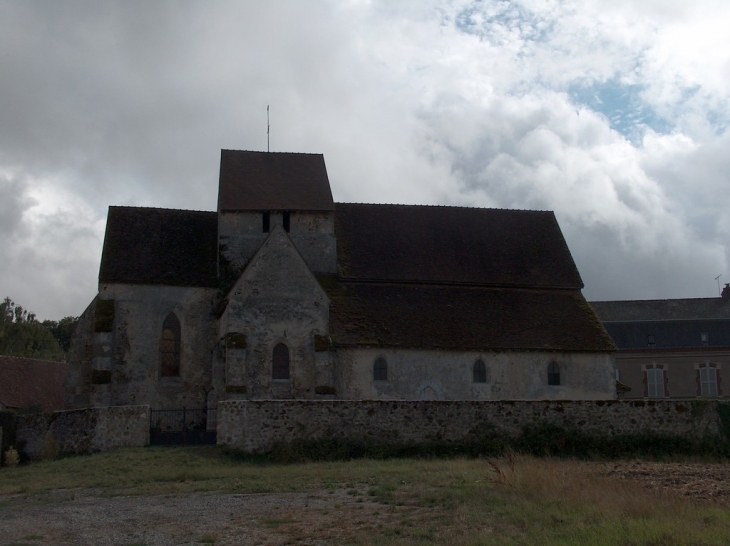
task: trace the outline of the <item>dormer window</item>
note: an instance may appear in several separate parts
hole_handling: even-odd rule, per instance
[[[650,347],[652,347],[656,345],[655,336],[656,335],[650,334],[647,337],[647,342]]]
[[[703,346],[707,346],[709,343],[709,333],[701,333],[701,343]]]
[[[291,213],[288,211],[284,211],[283,214],[283,225],[284,229],[287,233],[290,232],[290,219]]]
[[[268,212],[263,212],[263,232],[267,234],[270,230],[270,213]]]

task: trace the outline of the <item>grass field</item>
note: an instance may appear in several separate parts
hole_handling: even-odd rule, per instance
[[[0,468],[0,503],[5,506],[24,498],[41,499],[63,489],[91,488],[98,497],[185,494],[197,492],[266,494],[336,492],[383,505],[374,514],[398,513],[381,526],[355,526],[345,542],[353,544],[451,544],[484,545],[496,544],[587,545],[717,545],[730,543],[730,509],[723,505],[689,500],[667,492],[660,494],[635,481],[605,474],[606,464],[515,456],[499,459],[400,459],[294,464],[286,465],[251,462],[217,448],[205,448],[148,448],[120,450],[96,455],[41,462],[15,468]],[[274,530],[284,529],[293,522],[291,517],[273,517],[259,523]],[[706,463],[709,472],[728,464]]]

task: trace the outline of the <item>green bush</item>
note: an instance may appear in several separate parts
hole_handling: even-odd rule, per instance
[[[267,454],[254,458],[279,463],[296,463],[310,461],[329,461],[359,459],[422,458],[484,457],[499,456],[509,449],[521,454],[543,457],[547,456],[583,459],[611,459],[633,457],[658,459],[675,456],[695,456],[730,457],[730,442],[723,437],[710,437],[700,440],[671,435],[650,433],[611,435],[588,434],[578,429],[570,429],[546,423],[524,427],[520,436],[516,438],[507,438],[494,433],[489,435],[458,442],[434,441],[416,444],[376,444],[366,441],[357,441],[331,438],[323,440],[299,440],[275,445]]]
[[[727,457],[730,453],[730,444],[726,439],[719,437],[710,437],[698,440],[673,435],[650,433],[610,435],[597,435],[587,434],[578,429],[568,429],[547,423],[524,428],[522,434],[511,446],[520,453],[538,456],[555,456],[577,458],[605,458],[610,459],[626,457],[637,457],[660,458],[678,455],[685,456],[716,456]]]

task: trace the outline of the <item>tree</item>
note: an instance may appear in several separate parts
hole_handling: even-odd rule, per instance
[[[59,321],[45,320],[41,323],[46,329],[48,329],[57,341],[64,353],[67,353],[69,350],[71,339],[75,330],[79,317],[68,316],[63,318]]]
[[[64,360],[64,353],[52,332],[37,320],[34,314],[17,305],[8,297],[0,305],[0,354],[4,355],[53,360]]]

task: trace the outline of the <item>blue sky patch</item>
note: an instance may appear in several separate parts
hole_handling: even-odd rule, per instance
[[[518,3],[507,1],[485,2],[477,0],[461,9],[452,22],[460,32],[476,36],[481,40],[499,47],[510,41],[512,47],[519,46],[516,50],[517,56],[532,54],[532,49],[524,46],[531,43],[545,43],[551,40],[556,31],[555,22],[544,18]],[[602,114],[608,119],[612,128],[623,135],[630,141],[635,143],[641,140],[647,127],[658,133],[666,134],[672,130],[673,125],[642,100],[641,96],[644,86],[624,83],[615,78],[604,82],[593,83],[587,86],[576,83],[568,88],[568,93],[572,101],[576,104],[582,105]]]
[[[505,31],[522,41],[544,42],[548,41],[555,27],[554,23],[538,17],[530,10],[520,5],[507,2],[490,3],[486,4],[478,0],[464,8],[456,15],[454,23],[458,31],[477,36],[482,40],[498,45],[503,45],[502,40]]]
[[[578,85],[571,86],[568,91],[569,95],[574,103],[580,104],[603,114],[609,120],[611,127],[632,141],[640,140],[646,126],[658,133],[668,133],[671,129],[670,122],[656,114],[652,108],[643,103],[640,96],[642,85],[623,84],[615,80],[610,80],[605,82],[597,83],[587,87]]]

